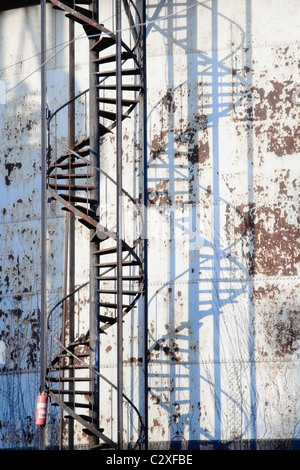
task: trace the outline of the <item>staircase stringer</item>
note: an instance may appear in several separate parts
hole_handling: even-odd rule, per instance
[[[113,267],[101,272],[101,266],[109,266],[109,263],[101,263],[100,258],[104,258],[110,249],[100,249],[100,245],[104,239],[116,243],[116,233],[101,224],[96,212],[98,202],[97,179],[100,173],[104,175],[117,186],[117,183],[100,169],[100,163],[92,159],[93,147],[98,147],[100,137],[118,128],[118,112],[108,112],[101,108],[97,117],[99,135],[92,143],[90,137],[70,148],[55,138],[56,142],[68,152],[64,154],[51,163],[51,152],[49,147],[50,156],[48,176],[48,190],[52,197],[62,204],[62,208],[77,217],[82,224],[87,227],[90,232],[91,244],[91,267],[94,272],[90,280],[90,284],[95,281],[94,276],[98,273],[97,289],[99,298],[98,303],[100,309],[117,308],[114,304],[100,299],[101,293],[108,295],[111,291],[100,288],[100,283],[108,272],[113,271]],[[53,5],[64,12],[69,19],[82,25],[85,30],[91,44],[90,49],[103,51],[108,45],[116,42],[116,35],[97,22],[94,15],[78,5],[82,2],[73,1],[73,8],[70,7],[71,1],[62,2],[55,0],[50,0]],[[143,273],[143,263],[136,250],[141,240],[137,239],[131,247],[122,239],[121,248],[125,255],[122,259],[122,268],[126,269],[131,267],[138,270],[138,275],[129,274],[123,278],[139,283],[138,287],[128,291],[123,291],[125,296],[129,295],[131,299],[125,304],[122,299],[122,308],[119,314],[122,318],[133,309],[144,292],[145,280]],[[49,392],[50,396],[57,405],[73,419],[83,426],[88,434],[92,435],[92,447],[99,441],[112,448],[117,446],[98,428],[99,422],[99,412],[95,420],[91,414],[94,423],[90,424],[88,417],[82,417],[76,410],[75,395],[75,391],[73,395],[74,402],[71,408],[65,400],[58,397],[57,393],[63,397],[68,392],[64,390]],[[87,341],[60,345],[65,359],[73,357],[72,363],[77,362],[90,371],[97,382],[100,378],[107,381],[97,369],[94,358],[89,365],[80,359],[81,352],[75,352],[76,347],[85,345],[86,351],[91,351],[90,338]],[[127,59],[122,61],[121,65],[123,77],[142,77],[138,57],[133,51],[138,51],[140,38],[140,31],[135,37],[134,47],[130,48],[122,41],[121,45],[123,49],[134,64],[135,69],[124,69]],[[124,93],[134,92],[138,96],[123,101],[121,105],[128,108],[122,113],[121,121],[128,118],[139,102],[143,93],[143,83],[131,85],[125,82],[123,87]],[[113,89],[110,85],[106,85],[106,78],[113,75],[112,71],[103,78],[96,71],[101,61],[95,58],[97,54],[94,54],[95,63],[90,71],[90,92],[93,85],[97,86],[99,91]],[[114,324],[113,317],[97,313],[98,340],[101,333],[106,333]],[[130,15],[130,21],[132,26],[132,16],[130,12],[130,6],[134,5],[135,13],[137,8],[132,1],[123,0],[125,8]],[[81,167],[94,173],[94,179],[84,174],[80,175],[75,171]],[[142,426],[141,416],[134,404],[122,392],[122,397],[130,404],[137,413]],[[55,374],[53,366],[56,361],[55,357],[50,361],[48,378],[51,382],[51,373]],[[87,178],[86,183],[76,184],[77,178]],[[135,204],[132,197],[122,188],[122,192]],[[91,387],[92,401],[98,392]],[[101,45],[101,35],[110,39]],[[78,201],[84,202],[85,198],[87,202],[84,208],[79,205]],[[103,124],[100,119],[109,120],[113,122]],[[112,56],[107,56],[106,62],[112,62]],[[98,398],[96,398],[92,407],[97,406]],[[52,114],[53,117],[65,104]],[[69,194],[60,193],[69,189]],[[118,386],[110,384],[117,391]],[[69,168],[69,174],[63,172]],[[100,104],[106,101],[99,99]],[[49,128],[49,136],[53,135]],[[64,380],[68,380],[68,376],[64,376]],[[95,123],[96,118],[95,113],[93,117]],[[100,327],[99,322],[105,323]],[[58,337],[54,340],[59,343]],[[63,299],[61,305],[67,300]],[[73,101],[72,98],[66,105]],[[81,196],[84,191],[86,196]],[[113,275],[108,279],[114,279]],[[52,332],[48,330],[51,337]]]

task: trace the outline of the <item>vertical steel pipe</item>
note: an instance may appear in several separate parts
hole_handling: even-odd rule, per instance
[[[143,34],[142,35],[142,80],[143,92],[142,127],[143,149],[143,201],[144,209],[143,244],[143,259],[144,281],[143,312],[143,381],[143,411],[144,433],[144,449],[148,451],[148,292],[147,288],[148,268],[148,251],[147,228],[147,212],[148,190],[147,167],[148,169],[147,154],[147,94],[146,71],[146,0],[143,0],[142,11]]]
[[[47,207],[46,180],[47,162],[46,139],[47,135],[46,108],[46,68],[45,61],[46,39],[46,0],[41,0],[41,297],[40,320],[40,386],[41,390],[45,387],[46,365],[46,343],[47,339],[46,332],[46,287],[47,259]],[[45,430],[44,426],[40,426],[40,443],[39,445],[41,450],[45,449]]]
[[[69,95],[68,132],[68,146],[71,150],[75,144],[75,100],[73,99],[75,95],[75,55],[74,32],[74,21],[69,19]],[[75,288],[75,217],[74,213],[70,212],[66,215],[69,219],[68,227],[69,233],[68,241],[69,243],[69,254],[68,258],[69,264],[69,292],[73,292]],[[74,340],[74,296],[70,296],[68,303],[69,325],[69,341],[71,344]],[[74,446],[74,420],[70,419],[68,424],[69,444],[69,450],[73,450]],[[70,397],[73,404],[72,408],[74,408],[75,399],[74,386],[74,382],[71,381],[69,385],[71,391],[73,388],[73,393]],[[69,159],[69,173],[72,173],[72,167],[71,165],[72,157],[70,154]],[[70,197],[75,193],[71,188],[69,192]],[[74,179],[69,178],[70,185],[73,185]],[[73,362],[73,358],[70,358],[70,363]],[[74,375],[73,370],[69,372]]]
[[[122,82],[121,59],[121,0],[116,0],[116,84],[117,88],[116,92],[117,104],[116,108],[117,116],[116,138],[117,140],[117,173],[116,177],[117,185],[117,269],[117,372],[118,386],[117,395],[118,421],[117,440],[118,450],[123,449],[123,331],[122,308],[122,240],[123,236],[122,231],[122,213],[123,209],[122,204]]]
[[[97,257],[94,253],[98,250],[98,242],[91,238],[90,245],[90,326],[90,365],[95,372],[91,371],[91,389],[92,393],[90,401],[92,422],[94,426],[98,427],[99,423],[99,347],[100,336],[99,313],[98,283],[97,278],[98,273],[96,267]],[[99,127],[99,120],[97,78],[97,66],[95,61],[98,57],[96,52],[90,50],[89,65],[89,112],[90,134],[90,159],[92,164],[90,181],[93,188],[90,192],[90,197],[94,200],[99,201],[99,191],[100,187],[99,174],[95,167],[100,167],[99,142],[100,138]],[[93,19],[98,22],[98,0],[93,0],[91,7],[93,14]],[[98,37],[91,37],[89,40],[90,49],[97,41]],[[96,445],[99,439],[95,436],[90,438],[92,445]],[[95,230],[90,230],[91,237],[95,234]],[[91,206],[96,212],[98,207]]]

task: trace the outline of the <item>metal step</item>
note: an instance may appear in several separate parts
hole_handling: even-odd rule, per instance
[[[91,177],[91,175],[87,174],[68,174],[61,173],[50,176],[50,177],[54,179],[79,179],[83,178],[86,179]]]
[[[70,202],[74,202],[87,203],[91,205],[99,203],[98,202],[97,200],[78,196],[71,196],[64,194],[63,194],[59,196],[61,197],[67,201]]]
[[[142,86],[143,85],[135,84],[122,84],[122,90],[125,91],[137,91],[141,90]],[[96,85],[97,88],[101,90],[114,90],[116,89],[116,85],[115,84],[113,85]]]
[[[50,377],[48,380],[55,383],[58,382],[85,382],[90,381],[90,378],[88,377],[84,378],[86,377]]]
[[[101,64],[113,62],[116,62],[116,54],[112,54],[105,57],[99,58],[93,61],[94,63]],[[124,60],[130,59],[132,57],[130,53],[126,51],[125,51],[121,53],[121,59]]]
[[[89,391],[85,390],[73,390],[55,389],[51,389],[50,391],[58,395],[69,395],[73,394],[78,395],[92,395],[92,393],[89,389]]]
[[[90,153],[90,149],[82,149],[75,147],[72,150],[80,155],[80,156],[85,157],[89,155]],[[56,163],[61,163],[68,158],[72,157],[76,158],[80,158],[78,157],[77,157],[71,153],[61,155],[57,160]]]
[[[104,77],[115,76],[116,74],[116,69],[112,69],[112,70],[96,72],[96,75],[100,77]],[[134,69],[126,69],[122,70],[122,76],[133,75],[140,75],[140,70],[136,68],[132,68]]]
[[[81,365],[72,364],[68,364],[66,365],[56,365],[51,368],[54,370],[62,370],[66,371],[85,370],[89,368],[88,365],[84,365],[80,364]],[[72,356],[70,357],[76,361],[76,359]]]
[[[90,241],[93,242],[99,241],[98,242],[100,243],[108,239],[109,237],[106,233],[100,230],[97,230],[93,235]],[[99,237],[100,233],[102,234],[100,239]]]
[[[79,414],[78,416],[85,420],[88,423],[93,423],[93,418],[88,415]],[[64,416],[69,419],[74,419],[74,417],[69,415],[66,415],[68,416]],[[104,431],[104,428],[100,428],[99,431],[102,432]]]
[[[100,136],[102,136],[108,133],[112,133],[112,131],[104,126],[105,125],[99,124],[100,128]]]
[[[100,322],[104,323],[108,323],[112,325],[116,323],[118,319],[110,317],[104,315],[100,315],[99,318]],[[101,303],[100,304],[101,306]]]
[[[75,203],[75,208],[79,210],[83,213],[93,218],[97,218],[97,215],[95,211],[91,209],[89,209],[80,205],[76,204]]]
[[[72,13],[67,12],[66,14],[65,12],[65,16],[73,21],[74,21],[80,24],[84,27],[89,24],[82,18],[78,18],[76,15],[76,13]],[[82,13],[78,11],[78,13],[84,14]],[[97,32],[100,34],[100,31]],[[76,10],[74,11],[76,12]]]
[[[91,51],[95,51],[99,52],[104,50],[109,47],[115,44],[115,39],[109,36],[103,36],[98,40],[96,44],[91,47]]]
[[[100,281],[106,281],[110,280],[115,281],[117,280],[117,277],[115,276],[96,276],[96,279]],[[140,276],[122,276],[123,281],[124,280],[141,281],[142,279],[142,277]]]
[[[99,110],[99,116],[109,120],[114,121],[116,120],[116,113],[111,112],[102,110]],[[124,119],[128,117],[127,115],[122,115],[122,119]]]
[[[116,261],[112,261],[112,262],[101,263],[99,264],[95,264],[95,267],[101,268],[112,267],[117,267],[117,263]],[[122,262],[122,266],[136,266],[140,264],[137,261],[133,260],[129,261],[124,261]]]
[[[90,430],[86,428],[83,428],[82,431],[83,432],[88,435],[90,436],[94,436],[95,434]],[[98,431],[102,433],[104,430],[104,428],[97,428]],[[106,445],[107,447],[107,444]]]
[[[110,308],[115,309],[117,308],[117,303],[101,302],[99,302],[99,305],[102,307]],[[124,305],[123,303],[122,308],[123,309],[130,308],[134,308],[134,306],[130,305]]]
[[[82,190],[89,191],[93,189],[95,188],[91,186],[79,185],[73,185],[61,184],[57,184],[49,183],[49,185],[52,189],[63,190],[84,191]]]
[[[113,247],[104,248],[100,249],[93,253],[96,255],[102,255],[116,253],[117,251],[117,246],[111,246]],[[125,251],[126,249],[123,244],[122,249],[122,251]]]
[[[116,104],[117,102],[116,98],[100,97],[96,99],[101,103],[117,105]],[[125,106],[130,106],[138,103],[138,100],[128,99],[122,99],[122,105]]]
[[[102,294],[116,295],[117,294],[117,290],[111,289],[98,289],[98,292]],[[135,296],[141,293],[141,291],[127,290],[122,290],[122,295],[123,295]]]
[[[71,408],[80,408],[91,409],[91,404],[79,403],[74,402],[76,403],[70,402],[64,402],[65,405]],[[54,406],[59,406],[58,404],[54,403],[51,404]]]
[[[85,138],[78,142],[73,149],[75,151],[77,151],[85,146],[89,145],[90,141],[89,137],[85,137]]]
[[[93,36],[93,38],[101,34],[101,31],[97,28],[88,24],[85,24],[82,22],[83,27],[88,37],[89,36]]]
[[[81,3],[83,4],[85,2],[76,2],[75,9],[75,10],[89,18],[92,18],[93,16],[93,11],[82,7],[78,5]]]
[[[94,229],[96,228],[95,225],[86,220],[82,218],[78,219],[80,223],[81,223],[86,227],[89,229]],[[95,217],[95,222],[99,222],[96,219]]]
[[[72,169],[80,168],[83,167],[87,167],[88,165],[86,162],[82,161],[71,161],[71,162],[55,164],[50,165],[50,169],[51,171],[57,168],[62,170],[71,168]]]

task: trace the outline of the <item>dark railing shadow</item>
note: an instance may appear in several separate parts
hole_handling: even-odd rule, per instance
[[[228,402],[233,414],[239,413],[242,424],[234,436],[237,440],[245,436],[255,438],[255,427],[253,419],[255,415],[255,365],[250,373],[251,389],[251,416],[222,383],[222,333],[221,316],[228,312],[228,306],[238,304],[242,295],[248,295],[249,348],[247,360],[252,361],[250,328],[253,312],[248,280],[251,272],[245,250],[249,228],[242,215],[229,201],[223,200],[220,185],[220,162],[222,158],[219,130],[222,119],[230,116],[233,109],[245,102],[244,86],[249,86],[249,78],[234,71],[229,59],[251,41],[249,27],[246,32],[237,24],[220,14],[217,1],[198,3],[197,7],[210,15],[211,41],[209,45],[211,52],[198,51],[194,61],[187,61],[186,81],[174,86],[176,74],[172,52],[175,45],[184,51],[197,50],[197,34],[183,34],[188,31],[202,31],[196,13],[192,15],[190,2],[182,2],[175,7],[168,2],[162,2],[148,11],[149,19],[148,33],[152,29],[164,36],[168,55],[167,78],[168,89],[163,97],[151,110],[148,116],[148,124],[150,132],[148,169],[149,194],[148,219],[151,239],[151,212],[160,217],[168,226],[168,266],[169,278],[149,299],[149,313],[159,314],[155,303],[158,295],[167,289],[168,311],[168,333],[160,336],[158,332],[149,335],[150,344],[149,357],[149,386],[152,403],[160,406],[168,417],[170,438],[183,435],[188,441],[213,441],[221,445],[224,426],[223,417],[224,399]],[[221,20],[239,32],[240,41],[230,55],[220,57],[219,31]],[[188,311],[185,321],[180,321],[184,316],[179,312],[174,285],[184,281],[188,285],[182,307]],[[210,389],[212,403],[209,410],[203,408],[201,397],[203,388]],[[177,262],[179,250],[185,250],[188,261],[181,272]],[[199,175],[205,165],[207,174],[208,164],[210,168],[209,180],[206,186],[201,185]],[[205,322],[209,322],[209,345],[202,335],[202,328]],[[186,114],[177,107],[182,96],[187,97]],[[202,340],[211,354],[202,356]],[[184,446],[180,439],[172,441],[172,447]],[[151,22],[163,15],[167,15],[164,21]],[[164,372],[159,375],[157,367],[160,363]],[[210,413],[211,417],[203,420],[204,413]],[[241,227],[239,235],[235,235],[237,226]],[[210,422],[209,429],[200,423]],[[181,29],[177,24],[180,11]],[[158,115],[160,127],[155,126]],[[180,244],[185,236],[186,244]],[[151,285],[151,271],[148,279]],[[230,367],[235,368],[234,360]],[[246,14],[250,7],[247,3]]]

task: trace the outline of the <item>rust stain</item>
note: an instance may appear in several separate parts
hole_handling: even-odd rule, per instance
[[[22,167],[22,163],[20,162],[15,163],[11,163],[5,162],[5,168],[7,171],[7,175],[5,175],[5,179],[6,185],[10,185],[11,183],[10,176],[12,172],[15,168],[19,169]]]
[[[237,234],[247,235],[248,239],[249,249],[247,257],[249,262],[249,275],[262,274],[268,276],[293,276],[298,274],[298,269],[300,260],[299,239],[299,226],[288,222],[287,215],[287,211],[284,205],[272,206],[261,206],[254,204],[242,206],[238,208],[243,217],[241,223],[235,229]],[[291,204],[291,209],[296,211],[296,207]]]
[[[300,336],[300,326],[298,318],[298,311],[293,308],[287,306],[287,302],[293,298],[294,292],[286,293],[282,292],[278,285],[271,283],[269,285],[255,288],[254,292],[255,296],[256,304],[263,306],[265,301],[272,302],[271,306],[267,309],[263,309],[264,314],[260,316],[259,324],[256,327],[258,331],[262,329],[264,333],[264,343],[258,342],[258,352],[264,357],[268,357],[268,352],[267,345],[274,356],[279,358],[283,358],[298,351]],[[286,299],[282,301],[282,295],[286,295]],[[281,298],[282,306],[279,305],[279,298]]]
[[[160,358],[160,354],[159,353],[163,352],[165,356],[167,356],[171,361],[175,361],[178,362],[182,360],[182,356],[178,353],[180,353],[180,349],[178,345],[174,339],[170,339],[169,344],[169,345],[165,344],[166,340],[166,338],[162,338],[161,340],[156,342],[152,349],[153,349],[153,353],[150,354],[150,357]],[[158,353],[154,353],[155,350]]]

